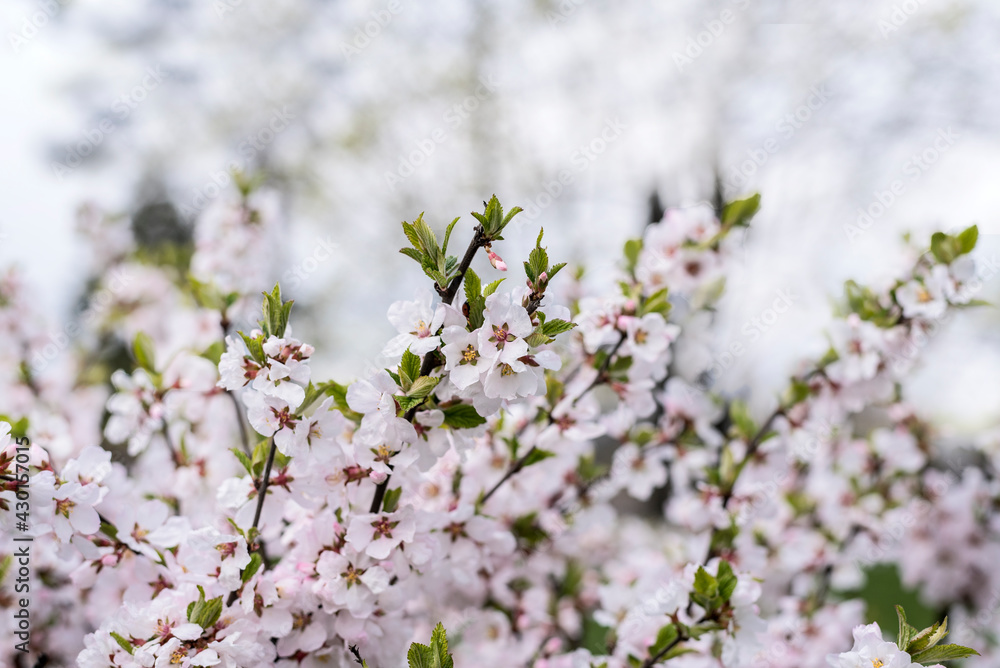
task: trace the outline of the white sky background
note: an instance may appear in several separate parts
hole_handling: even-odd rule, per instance
[[[497,248],[508,260],[520,258],[544,224],[551,257],[589,263],[595,281],[609,278],[623,240],[640,232],[652,189],[674,206],[709,196],[712,166],[720,165],[725,178],[765,144],[779,147],[731,196],[760,189],[765,202],[748,241],[743,276],[732,285],[717,326],[720,345],[743,340],[742,325],[765,310],[783,288],[796,295],[795,308],[748,348],[723,378],[728,389],[752,388],[757,403],[767,401],[803,356],[821,351],[830,303],[845,279],[884,281],[909,263],[898,237],[908,229],[921,241],[933,230],[980,224],[984,254],[1000,254],[1000,52],[996,46],[1000,8],[991,0],[696,1],[644,2],[633,0],[439,2],[427,10],[413,0],[399,0],[399,13],[387,12],[388,2],[295,0],[243,3],[219,16],[219,2],[70,0],[16,52],[9,38],[46,7],[40,0],[6,0],[0,7],[1,146],[0,263],[20,262],[52,321],[66,319],[88,273],[87,254],[72,238],[73,210],[85,199],[128,213],[155,190],[183,205],[238,153],[241,141],[267,124],[275,108],[287,108],[296,118],[262,153],[287,197],[288,244],[276,251],[275,278],[313,253],[317,237],[335,236],[338,251],[292,295],[316,317],[297,332],[318,345],[320,368],[346,378],[361,371],[391,334],[384,309],[423,279],[414,263],[395,252],[404,242],[398,223],[422,211],[438,230],[494,192],[509,206],[533,202],[563,168],[573,172],[574,183]],[[964,430],[996,424],[1000,406],[1000,317],[994,308],[957,317],[930,345],[925,363],[907,393],[928,414]],[[82,166],[60,180],[49,166],[104,119],[158,65],[165,74]],[[907,189],[853,244],[843,228],[898,178]],[[957,138],[917,179],[905,164],[949,127]],[[627,126],[594,161],[574,162],[575,152],[616,118]],[[412,174],[390,190],[384,175],[428,139],[434,150]],[[369,44],[348,58],[343,50],[376,12],[384,17]],[[463,118],[448,110],[470,99],[482,80],[494,82]],[[705,47],[687,64],[676,60],[700,34]],[[1000,304],[1000,275],[985,287],[983,297]],[[801,120],[791,133],[783,118],[798,111]],[[733,20],[717,30],[725,9]]]

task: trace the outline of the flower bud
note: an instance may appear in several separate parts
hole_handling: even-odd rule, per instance
[[[493,267],[501,271],[507,271],[507,266],[501,257],[491,250],[488,253],[489,260]]]

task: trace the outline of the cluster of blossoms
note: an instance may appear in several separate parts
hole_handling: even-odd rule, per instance
[[[232,327],[260,274],[210,276],[224,255],[201,235],[184,273],[171,256],[155,263],[127,243],[107,255],[108,271],[123,271],[136,281],[85,327],[76,352],[42,367],[29,362],[47,343],[13,274],[0,281],[0,384],[5,403],[0,424],[0,602],[15,606],[17,535],[32,536],[30,634],[5,614],[0,629],[23,643],[1,649],[0,661],[15,667],[28,660],[89,668],[175,666],[465,666],[755,668],[838,668],[907,668],[963,657],[970,668],[993,665],[1000,653],[980,613],[993,607],[1000,531],[990,511],[1000,497],[993,466],[938,451],[933,427],[907,406],[900,388],[926,342],[954,307],[971,304],[988,273],[971,259],[977,232],[936,236],[909,274],[878,291],[849,283],[843,311],[831,326],[828,354],[802,366],[770,413],[753,416],[743,401],[710,390],[711,355],[698,355],[742,235],[759,205],[756,196],[715,210],[706,205],[671,211],[628,244],[617,295],[594,295],[575,282],[560,296],[548,288],[564,265],[551,264],[540,235],[524,266],[525,286],[483,283],[470,264],[481,249],[498,272],[508,269],[493,247],[518,209],[505,213],[494,197],[476,217],[472,240],[462,259],[448,254],[453,222],[441,242],[422,218],[402,225],[410,247],[434,291],[390,306],[388,318],[398,331],[381,352],[381,368],[349,384],[312,377],[313,347],[291,335],[291,305],[276,287],[264,295],[260,325],[245,333]],[[902,615],[895,643],[885,639],[852,592],[888,563],[936,609],[946,609],[981,656],[959,645],[940,645],[947,622],[917,632]],[[267,222],[245,211],[264,195],[245,193],[225,225],[259,226]],[[167,308],[188,330],[151,322],[154,312]],[[123,355],[102,357],[90,346],[111,340]],[[256,227],[229,240],[256,239]]]

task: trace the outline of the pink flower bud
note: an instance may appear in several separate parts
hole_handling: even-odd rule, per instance
[[[488,257],[493,267],[501,271],[507,271],[507,266],[501,257],[491,250],[488,253]]]
[[[118,556],[115,554],[108,554],[101,557],[101,563],[105,566],[111,567],[115,566],[118,562]]]
[[[547,272],[543,271],[538,277],[538,283],[540,284],[544,284],[548,281],[548,277]]]
[[[369,475],[370,479],[377,484],[380,484],[386,480],[388,476],[385,472],[376,471],[372,471]]]

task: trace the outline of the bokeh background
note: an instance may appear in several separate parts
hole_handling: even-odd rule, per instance
[[[912,259],[902,235],[920,245],[932,231],[980,224],[980,257],[987,261],[1000,251],[1000,6],[992,0],[668,0],[519,0],[418,3],[413,0],[5,0],[0,7],[1,146],[0,263],[20,265],[40,307],[55,324],[72,319],[95,260],[75,236],[80,205],[129,218],[139,234],[195,226],[234,166],[258,175],[281,195],[282,231],[264,262],[298,304],[298,336],[317,344],[319,368],[346,378],[362,371],[392,333],[384,311],[423,280],[416,265],[397,253],[404,241],[398,224],[422,212],[437,230],[496,193],[504,204],[527,209],[499,249],[520,276],[518,260],[544,225],[551,256],[587,265],[590,285],[610,290],[623,239],[639,235],[656,204],[678,205],[760,191],[764,199],[711,335],[720,347],[747,341],[744,326],[782,294],[794,294],[794,308],[765,330],[719,380],[729,389],[766,402],[802,358],[822,352],[831,304],[847,278],[876,283],[889,279]],[[905,396],[956,436],[996,433],[1000,412],[1000,316],[994,307],[967,311],[941,328]],[[1000,304],[1000,275],[986,283],[981,298]]]

